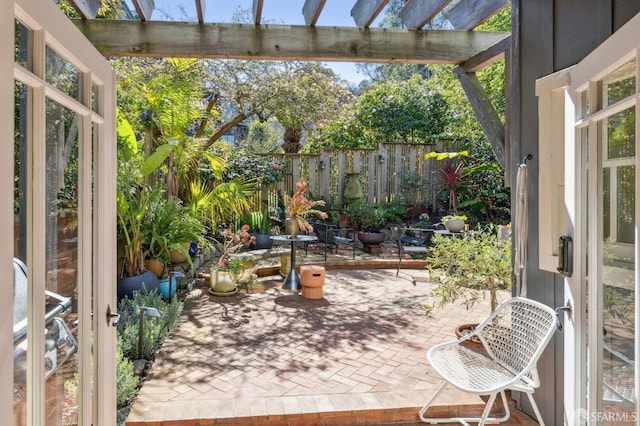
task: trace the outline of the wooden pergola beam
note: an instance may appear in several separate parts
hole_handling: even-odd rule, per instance
[[[426,25],[430,21],[445,7],[452,1],[450,0],[409,0],[401,9],[399,12],[399,17],[407,28],[416,29],[420,29]]]
[[[148,21],[151,17],[153,11],[155,7],[153,0],[132,0],[137,13],[141,21]]]
[[[505,168],[505,129],[487,94],[477,76],[475,72],[467,72],[460,66],[454,67],[454,72],[458,78],[470,102],[488,140],[491,145],[497,160],[501,167]]]
[[[80,16],[85,19],[94,19],[101,5],[101,0],[72,0],[71,4]]]
[[[104,56],[190,57],[224,59],[250,59],[332,61],[358,62],[460,64],[489,48],[510,35],[506,32],[491,32],[436,30],[423,31],[395,29],[361,29],[342,27],[324,27],[265,25],[258,26],[237,24],[203,24],[179,22],[108,20],[75,20],[75,24]]]
[[[205,8],[205,0],[195,0],[197,14],[198,22],[202,24],[204,22]]]
[[[253,0],[253,10],[254,24],[256,25],[260,25],[263,6],[263,0]]]
[[[315,26],[323,8],[327,0],[306,0],[303,6],[302,12],[305,20],[305,25]]]
[[[375,19],[381,12],[389,0],[358,0],[351,10],[351,15],[354,19],[356,26],[363,28],[369,28]]]
[[[461,67],[467,72],[476,72],[505,57],[506,52],[510,49],[511,43],[511,36],[509,36],[489,48],[473,57],[461,64]]]
[[[447,13],[445,17],[455,29],[462,30],[470,30],[474,28],[508,5],[511,0],[465,0],[460,2],[456,5]]]

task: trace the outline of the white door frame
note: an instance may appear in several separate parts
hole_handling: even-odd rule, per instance
[[[596,171],[601,170],[601,153],[597,151],[597,120],[601,118],[593,109],[597,99],[597,82],[628,61],[636,57],[636,93],[634,102],[636,111],[636,154],[635,158],[636,178],[636,192],[640,187],[639,158],[640,153],[639,122],[640,88],[638,49],[640,45],[640,14],[630,21],[579,63],[574,66],[538,80],[536,84],[536,92],[539,97],[540,125],[539,144],[542,164],[549,158],[544,154],[564,145],[564,170],[559,172],[553,168],[553,161],[540,166],[540,175],[550,177],[551,182],[564,182],[564,198],[556,212],[547,202],[539,207],[549,210],[549,216],[562,214],[565,221],[564,232],[574,238],[574,275],[564,279],[565,300],[573,306],[572,315],[564,320],[564,418],[566,424],[599,424],[603,421],[601,404],[602,384],[587,377],[599,377],[602,355],[602,328],[596,325],[601,324],[604,297],[597,291],[590,291],[587,301],[587,277],[594,283],[601,283],[603,246],[600,238],[602,227],[602,200],[603,183]],[[640,341],[639,271],[640,267],[637,218],[640,213],[640,197],[636,196],[635,205],[636,217],[635,240],[635,343]],[[639,373],[635,369],[635,396],[640,395]],[[637,407],[635,415],[627,419],[633,424],[640,425]],[[539,192],[553,193],[553,188],[540,184]],[[630,107],[628,100],[613,107],[619,109]],[[588,134],[588,153],[584,148],[583,137]],[[591,106],[591,114],[580,112],[586,109],[583,103]],[[637,362],[640,351],[636,343],[634,358]],[[588,331],[585,324],[595,324]],[[539,268],[549,270],[548,264]],[[587,319],[586,306],[590,307]],[[599,344],[587,345],[587,341]]]
[[[86,373],[80,381],[85,388],[79,395],[79,424],[115,424],[115,328],[110,326],[106,319],[107,304],[116,309],[116,233],[115,192],[116,164],[115,73],[104,59],[68,18],[60,12],[52,1],[40,0],[1,0],[3,12],[0,16],[0,139],[9,152],[13,152],[14,130],[14,85],[16,79],[30,79],[36,84],[31,101],[34,105],[36,117],[30,121],[34,125],[29,130],[36,144],[44,145],[44,101],[47,88],[37,64],[31,72],[14,63],[14,27],[16,16],[34,32],[36,57],[44,58],[44,42],[52,47],[76,67],[84,77],[84,94],[91,94],[91,86],[97,89],[97,106],[91,112],[91,95],[85,95],[78,105],[85,111],[80,113],[83,130],[84,160],[91,161],[91,140],[96,138],[93,176],[95,205],[92,210],[90,196],[79,208],[80,218],[93,216],[94,229],[79,230],[79,249],[84,259],[78,272],[78,281],[88,295],[92,292],[96,312],[91,313],[91,297],[84,297],[79,308],[81,372],[88,373],[91,356],[95,362],[94,395],[90,391],[91,378]],[[42,335],[42,344],[30,344],[30,354],[28,398],[28,420],[30,424],[42,424],[44,416],[44,378],[37,376],[42,369],[40,353],[44,344]],[[12,351],[6,350],[0,354],[0,413],[4,413],[6,422],[13,411],[13,366]],[[31,258],[29,284],[40,303],[44,289],[44,272],[43,241],[27,243]],[[0,302],[0,347],[7,348],[13,347],[13,297],[1,297]],[[0,194],[13,194],[14,163],[12,155],[2,155],[0,159]],[[0,204],[0,235],[13,235],[13,197]],[[0,244],[0,271],[12,271],[13,244]],[[44,307],[30,301],[29,327],[35,327],[42,322]],[[44,231],[42,219],[35,218],[29,221],[29,231],[37,235]],[[91,169],[84,167],[84,179],[91,178]],[[11,295],[12,282],[5,280],[5,285]],[[32,160],[38,165],[39,157],[36,151]],[[37,200],[30,208],[37,209]],[[94,127],[92,136],[92,123],[101,123]],[[38,182],[34,182],[34,188],[38,189]],[[44,59],[36,59],[36,64]]]

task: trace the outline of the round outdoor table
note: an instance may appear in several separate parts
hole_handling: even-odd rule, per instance
[[[301,289],[300,278],[298,273],[295,268],[296,264],[296,250],[297,242],[312,242],[318,240],[316,236],[310,235],[299,235],[294,239],[290,238],[286,235],[278,235],[269,237],[273,240],[281,242],[289,242],[291,245],[290,270],[286,277],[282,288],[287,290],[296,291]]]

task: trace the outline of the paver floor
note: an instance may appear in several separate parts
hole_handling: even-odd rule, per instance
[[[215,424],[224,423],[247,424],[355,424],[357,418],[369,424],[388,424],[395,414],[397,424],[417,421],[417,410],[432,393],[439,381],[425,358],[426,350],[434,344],[453,339],[453,328],[458,324],[477,322],[489,314],[488,300],[481,300],[469,310],[459,304],[436,309],[427,316],[422,305],[434,301],[429,295],[431,287],[426,269],[402,270],[397,278],[395,269],[327,269],[323,299],[308,300],[295,293],[281,289],[282,277],[263,278],[234,296],[218,297],[210,295],[205,287],[195,288],[186,298],[184,312],[177,327],[165,342],[156,359],[127,420],[127,424]],[[479,398],[451,389],[439,396],[437,404],[445,406],[469,406],[481,403]],[[333,421],[318,417],[332,415]],[[510,296],[505,292],[500,296],[504,300]]]

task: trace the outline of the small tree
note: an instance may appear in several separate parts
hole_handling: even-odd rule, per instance
[[[438,234],[434,235],[432,240],[433,244],[430,250],[430,255],[427,259],[431,278],[437,285],[431,295],[439,300],[432,305],[424,304],[428,314],[434,307],[440,307],[461,299],[468,310],[481,297],[489,292],[492,312],[498,305],[497,294],[498,290],[510,288],[512,284],[513,271],[511,263],[511,245],[509,240],[501,241],[498,237],[496,227],[492,226],[486,230],[479,229],[461,237],[445,236]]]

